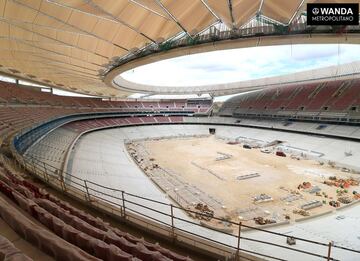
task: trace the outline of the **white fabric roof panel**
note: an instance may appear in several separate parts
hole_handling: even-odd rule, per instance
[[[304,9],[307,2],[325,2],[321,0],[230,0],[76,0],[0,0],[0,47],[1,61],[0,72],[11,73],[10,68],[21,72],[14,74],[25,79],[32,80],[45,84],[44,79],[50,80],[50,85],[64,85],[63,89],[75,90],[89,94],[124,97],[130,93],[112,87],[105,84],[99,75],[99,71],[115,57],[121,57],[152,42],[161,42],[184,32],[193,35],[209,27],[220,19],[224,23],[230,28],[234,27],[239,28],[249,22],[259,11],[265,16],[282,23],[288,23],[300,8]],[[329,2],[360,2],[360,1],[333,1]],[[37,76],[28,78],[28,74]]]

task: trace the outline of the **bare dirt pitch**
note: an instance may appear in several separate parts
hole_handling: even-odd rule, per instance
[[[302,158],[280,157],[275,155],[276,148],[267,148],[271,153],[265,153],[258,149],[245,149],[242,144],[230,144],[213,136],[206,137],[189,137],[136,141],[127,144],[128,152],[149,177],[181,206],[190,209],[194,209],[217,216],[237,222],[241,221],[249,225],[268,223],[277,223],[309,215],[316,215],[333,209],[335,207],[328,205],[330,201],[338,202],[343,201],[341,197],[354,201],[353,191],[359,191],[358,181],[354,180],[350,186],[337,181],[341,178],[347,179],[351,177],[356,179],[358,175],[343,172],[326,164],[322,165],[316,161]],[[205,225],[231,230],[225,222],[214,221],[210,218],[203,220]],[[330,183],[324,185],[324,181]]]

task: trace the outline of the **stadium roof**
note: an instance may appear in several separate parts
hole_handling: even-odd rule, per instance
[[[185,37],[192,39],[214,25],[220,25],[230,30],[242,28],[248,24],[256,17],[261,16],[274,25],[284,26],[288,25],[303,14],[307,3],[316,2],[360,2],[360,1],[286,0],[113,0],[0,0],[0,7],[0,72],[40,83],[81,93],[103,96],[111,96],[124,97],[134,91],[114,87],[111,82],[117,70],[109,70],[109,64],[146,47],[161,44],[167,40],[179,37]],[[180,52],[174,52],[170,57],[185,54]],[[255,45],[257,41],[253,41],[247,45]],[[112,72],[111,77],[107,77],[108,72]]]

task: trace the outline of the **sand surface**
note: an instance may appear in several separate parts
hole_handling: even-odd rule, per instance
[[[132,150],[136,152],[140,165],[148,175],[157,169],[145,168],[151,165],[156,164],[173,175],[186,187],[197,188],[208,197],[222,203],[211,206],[217,216],[230,216],[233,221],[242,220],[254,225],[253,218],[259,216],[273,219],[280,222],[285,220],[285,215],[289,215],[291,220],[302,216],[293,213],[293,209],[298,209],[304,204],[312,200],[327,201],[322,206],[309,210],[310,215],[321,213],[333,209],[328,203],[329,200],[337,198],[336,187],[323,184],[324,180],[331,176],[344,177],[356,176],[327,165],[320,165],[316,160],[300,159],[292,159],[288,154],[286,158],[277,156],[273,153],[267,154],[257,149],[244,149],[241,144],[232,145],[214,136],[207,137],[197,137],[162,139],[158,140],[136,141],[129,145]],[[314,186],[318,186],[329,197],[318,196],[296,188],[303,182],[309,182]],[[260,203],[255,203],[253,198],[261,194],[265,194],[271,197],[272,201]],[[163,187],[164,191],[170,194],[175,190],[181,190],[181,185],[174,185],[174,187]],[[351,187],[348,194],[350,197],[353,190],[359,191],[359,187]],[[255,176],[247,179],[238,179],[246,174]],[[287,197],[294,197],[299,199],[291,201],[283,199]],[[204,200],[198,199],[206,204],[206,196]],[[183,206],[187,202],[178,202]],[[162,187],[161,181],[158,185]]]

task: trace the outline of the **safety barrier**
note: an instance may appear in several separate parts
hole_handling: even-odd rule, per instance
[[[245,39],[251,37],[280,36],[289,35],[308,35],[310,36],[316,34],[336,34],[338,32],[332,28],[324,27],[320,28],[320,27],[315,28],[307,25],[306,20],[294,20],[290,25],[282,25],[267,21],[257,21],[256,25],[249,23],[248,27],[235,29],[224,27],[220,29],[215,24],[206,30],[194,36],[190,36],[186,34],[180,37],[177,35],[161,43],[151,43],[140,49],[135,49],[123,56],[112,60],[106,66],[100,73],[103,76],[115,68],[121,66],[134,60],[155,54],[161,52],[167,51],[178,48],[185,47],[230,40],[241,39]],[[341,34],[358,34],[360,30],[360,26],[347,26]]]

